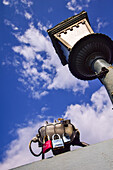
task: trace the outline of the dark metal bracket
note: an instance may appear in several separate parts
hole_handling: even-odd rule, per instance
[[[106,75],[109,71],[106,67],[102,67],[101,71],[99,71],[101,72],[97,74],[97,78],[101,79],[102,78],[106,76]]]

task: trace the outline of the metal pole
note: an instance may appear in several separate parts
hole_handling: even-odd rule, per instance
[[[91,65],[92,70],[96,72],[97,76],[99,79],[103,84],[107,90],[107,91],[113,105],[113,66],[107,63],[105,60],[101,59],[98,59],[94,61],[93,62]]]

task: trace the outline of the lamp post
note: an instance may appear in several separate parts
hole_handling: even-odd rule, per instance
[[[90,25],[88,17],[86,12],[84,11],[79,14],[69,18],[63,21],[51,29],[48,30],[48,33],[52,41],[54,47],[60,59],[62,64],[64,65],[68,64],[69,68],[69,69],[73,75],[79,79],[84,80],[92,80],[96,78],[98,78],[103,84],[106,88],[112,103],[113,103],[113,65],[112,67],[113,61],[113,41],[107,36],[103,34],[94,33]]]

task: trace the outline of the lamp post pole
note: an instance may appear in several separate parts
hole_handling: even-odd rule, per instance
[[[97,76],[101,82],[102,82],[106,89],[111,100],[111,101],[113,105],[113,67],[112,65],[107,63],[105,60],[101,59],[98,59],[91,64],[92,65],[91,67],[93,71],[97,74]]]

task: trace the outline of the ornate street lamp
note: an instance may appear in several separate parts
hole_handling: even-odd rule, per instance
[[[113,103],[113,65],[112,67],[113,61],[113,41],[107,36],[103,34],[95,33],[93,31],[90,25],[88,17],[86,12],[84,11],[79,14],[69,18],[63,21],[51,29],[48,30],[48,33],[52,41],[54,47],[60,59],[62,64],[64,65],[68,64],[70,70],[73,75],[78,78],[82,80],[92,80],[96,78],[100,78],[98,79],[103,83],[107,90],[112,103]]]

